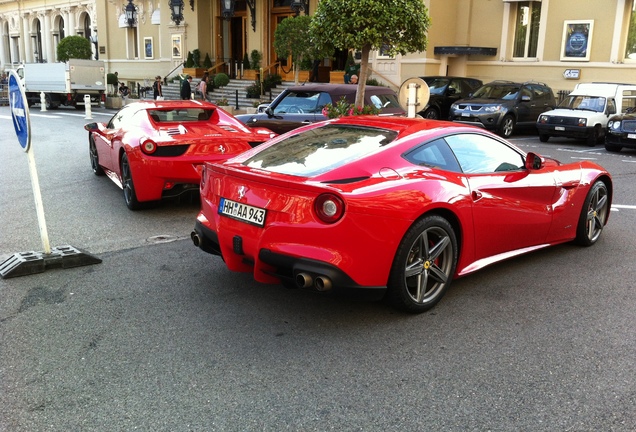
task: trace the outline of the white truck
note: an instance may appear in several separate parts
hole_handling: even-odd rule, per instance
[[[551,136],[585,139],[589,146],[594,146],[604,138],[609,117],[618,112],[622,112],[628,107],[633,106],[636,98],[636,85],[615,83],[595,82],[591,83],[578,83],[575,88],[555,109],[541,114],[537,120],[537,125],[540,141],[546,143]]]
[[[70,59],[63,63],[28,63],[17,67],[17,73],[21,78],[24,86],[29,106],[41,103],[41,93],[44,93],[47,109],[54,109],[61,105],[73,106],[79,109],[84,107],[84,96],[89,94],[92,106],[99,106],[106,88],[105,62],[96,60]]]

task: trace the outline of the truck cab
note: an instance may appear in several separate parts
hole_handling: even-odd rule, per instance
[[[540,115],[537,120],[537,128],[541,142],[547,142],[551,136],[584,139],[589,146],[594,146],[604,139],[609,118],[613,115],[627,107],[633,105],[633,100],[636,96],[636,85],[612,83],[580,83],[575,88],[554,110],[548,111]]]

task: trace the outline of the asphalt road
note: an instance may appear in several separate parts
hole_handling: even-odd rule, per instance
[[[636,151],[609,155],[601,146],[591,149],[574,141],[552,139],[544,145],[532,134],[515,136],[513,141],[522,148],[567,161],[582,158],[594,159],[612,172],[616,189],[611,219],[600,241],[590,249],[566,244],[498,264],[454,282],[444,299],[431,312],[415,316],[402,314],[381,303],[359,302],[255,283],[249,274],[229,273],[222,261],[195,248],[188,239],[198,208],[196,203],[167,203],[148,211],[132,212],[126,209],[121,191],[105,177],[97,178],[90,171],[83,112],[62,109],[44,113],[32,110],[33,143],[51,246],[72,245],[101,258],[102,264],[0,280],[0,431],[636,431],[636,271],[632,254],[636,247]],[[26,156],[17,143],[7,107],[0,107],[0,261],[17,252],[42,250]],[[108,119],[103,110],[93,110],[95,119]]]

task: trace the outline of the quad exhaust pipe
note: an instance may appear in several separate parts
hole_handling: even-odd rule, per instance
[[[315,280],[315,287],[317,290],[321,292],[328,291],[332,289],[332,283],[330,279],[328,277],[324,276],[318,276]]]
[[[298,287],[303,288],[308,288],[312,286],[313,284],[313,280],[312,276],[306,273],[298,273],[296,276],[296,283]]]
[[[199,236],[196,231],[192,231],[191,234],[191,238],[194,244],[194,246],[199,247],[200,247],[201,242],[201,238]]]

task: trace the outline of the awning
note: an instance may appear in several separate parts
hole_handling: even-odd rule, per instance
[[[438,46],[434,48],[434,55],[473,55],[496,56],[497,54],[497,48],[485,47],[456,46]]]

